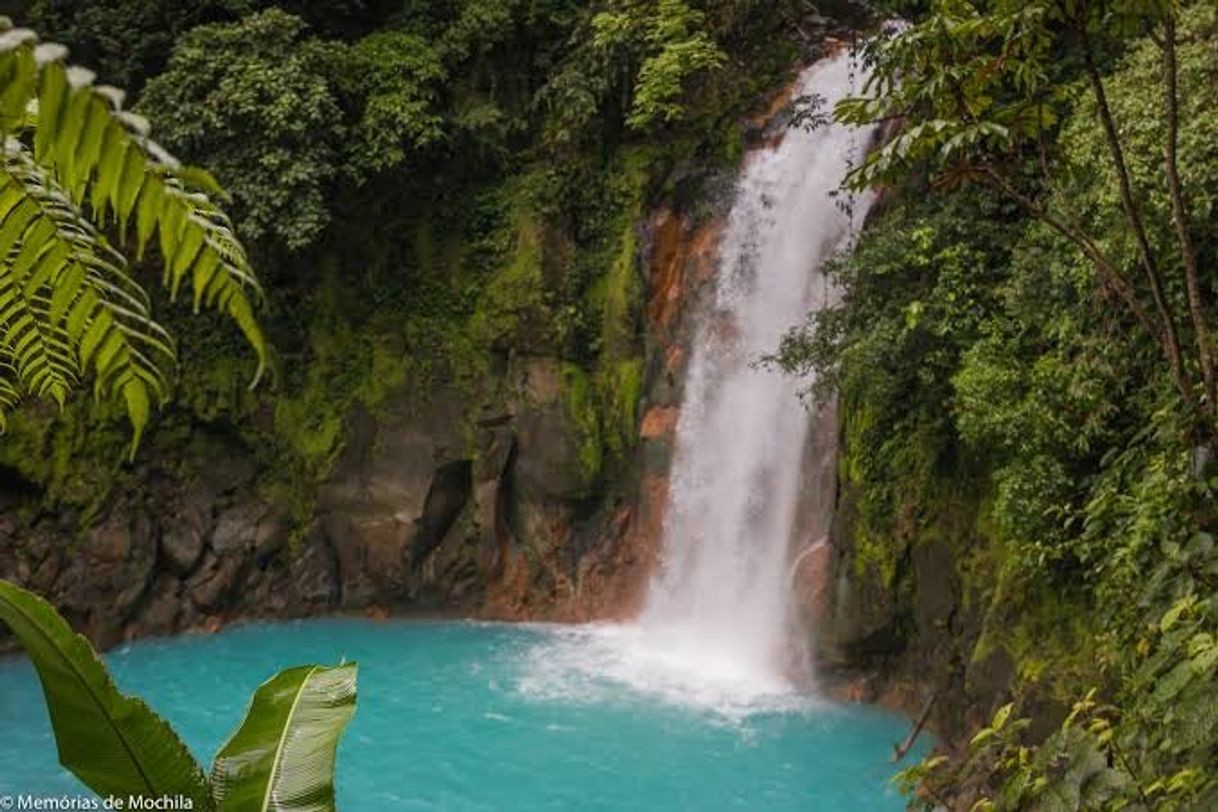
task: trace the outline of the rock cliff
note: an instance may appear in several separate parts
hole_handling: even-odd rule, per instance
[[[356,403],[343,418],[341,450],[319,485],[304,518],[266,483],[265,463],[225,423],[193,424],[170,438],[180,455],[158,465],[164,454],[149,453],[85,516],[47,506],[44,492],[9,467],[1,471],[5,509],[0,514],[0,574],[49,597],[77,627],[102,647],[143,636],[216,629],[238,619],[295,617],[337,612],[458,614],[488,618],[578,620],[629,615],[638,602],[659,535],[689,331],[683,317],[687,298],[712,274],[718,220],[684,210],[679,200],[668,200],[632,224],[638,245],[629,259],[629,272],[643,292],[635,315],[640,339],[630,351],[644,378],[631,405],[626,447],[615,462],[600,459],[603,428],[588,401],[588,371],[552,356],[511,352],[490,380],[471,386],[439,376],[394,386],[373,410]]]

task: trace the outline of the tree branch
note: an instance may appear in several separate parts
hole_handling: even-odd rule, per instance
[[[1178,168],[1177,152],[1179,124],[1178,95],[1178,66],[1175,48],[1176,40],[1176,27],[1173,12],[1169,10],[1164,19],[1164,35],[1162,41],[1166,115],[1166,130],[1164,146],[1165,170],[1171,201],[1172,216],[1183,261],[1190,316],[1196,340],[1205,390],[1205,401],[1202,405],[1203,412],[1212,418],[1215,412],[1216,384],[1210,332],[1206,319],[1199,280],[1197,255],[1189,233],[1187,215]]]
[[[1095,61],[1087,28],[1086,9],[1085,5],[1081,10],[1076,22],[1084,63],[1097,104],[1097,109],[1117,176],[1122,205],[1139,247],[1139,253],[1155,305],[1163,321],[1163,340],[1175,384],[1188,403],[1195,403],[1195,397],[1184,363],[1176,323],[1165,298],[1161,276],[1144,227],[1140,212],[1135,200],[1123,150],[1110,108],[1102,79]]]
[[[1142,325],[1163,344],[1164,352],[1168,352],[1163,329],[1157,325],[1139,301],[1131,284],[1120,273],[1091,238],[1075,225],[1049,211],[1025,194],[1019,191],[1007,178],[991,166],[981,166],[981,171],[997,188],[1022,207],[1028,214],[1044,223],[1078,247],[1097,270],[1104,286],[1118,295]]]

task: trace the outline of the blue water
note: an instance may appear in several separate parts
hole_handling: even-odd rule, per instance
[[[891,746],[907,733],[908,721],[873,709],[839,706],[809,699],[744,709],[676,702],[595,674],[599,649],[585,641],[596,632],[568,628],[444,622],[382,622],[337,619],[236,627],[218,634],[141,642],[106,655],[120,689],[140,694],[174,725],[205,766],[243,714],[248,697],[268,675],[288,665],[346,659],[360,662],[358,711],[340,747],[338,768],[339,807],[346,812],[392,810],[609,810],[738,809],[866,812],[903,809],[902,799],[889,787]],[[58,767],[47,715],[33,667],[21,658],[0,659],[0,794],[58,795],[83,791],[74,778]]]

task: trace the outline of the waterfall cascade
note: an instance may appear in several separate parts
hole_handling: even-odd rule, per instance
[[[671,500],[666,514],[662,566],[652,585],[640,624],[692,658],[699,671],[759,686],[781,683],[789,650],[790,560],[802,495],[807,487],[806,452],[812,420],[797,396],[801,381],[756,365],[757,358],[776,349],[784,332],[833,295],[819,266],[851,238],[854,223],[865,213],[869,200],[854,199],[849,207],[835,194],[852,158],[866,145],[861,133],[835,124],[810,130],[792,129],[777,147],[755,152],[743,171],[721,244],[713,305],[701,317],[687,375],[671,479]],[[851,90],[852,58],[845,53],[820,61],[801,76],[799,92],[831,105]]]
[[[760,357],[775,350],[784,332],[834,296],[820,265],[848,243],[871,202],[867,196],[845,203],[836,193],[852,159],[859,159],[871,134],[834,124],[806,130],[793,127],[777,145],[754,151],[743,168],[721,243],[715,288],[697,321],[676,437],[660,569],[650,585],[644,610],[636,624],[571,632],[581,639],[569,656],[548,652],[539,666],[552,678],[573,667],[585,676],[621,682],[683,702],[747,711],[798,696],[791,678],[791,561],[796,541],[811,543],[826,531],[827,520],[811,530],[806,516],[809,469],[831,467],[834,442],[816,444],[812,418],[797,394],[802,382],[756,364]],[[796,93],[820,100],[826,109],[855,89],[857,62],[845,52],[816,63],[801,75]],[[822,420],[824,432],[837,432],[832,420]],[[826,499],[819,512],[832,511],[832,501]]]

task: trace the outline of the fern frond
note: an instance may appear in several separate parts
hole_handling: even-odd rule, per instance
[[[0,344],[0,431],[6,430],[7,416],[20,402],[22,398],[19,387],[17,371],[10,355],[4,346]]]
[[[69,391],[77,386],[86,371],[93,373],[94,390],[100,398],[124,400],[134,430],[133,451],[147,422],[152,404],[163,402],[167,395],[174,352],[171,336],[153,320],[147,295],[126,270],[126,258],[113,249],[45,169],[35,162],[22,142],[10,138],[4,144],[0,172],[0,355],[16,374],[7,379],[16,394],[52,399],[62,406]],[[6,400],[0,392],[0,408]]]
[[[183,166],[150,138],[146,120],[122,108],[123,92],[109,86],[95,86],[93,72],[66,64],[67,49],[52,43],[39,43],[35,34],[0,18],[0,140],[3,144],[3,167],[0,173],[0,415],[24,396],[53,399],[62,405],[68,393],[90,374],[97,396],[123,400],[135,430],[133,452],[153,406],[165,400],[174,350],[169,334],[153,320],[147,294],[129,274],[125,256],[110,245],[94,223],[114,226],[119,242],[141,256],[155,236],[163,264],[163,283],[175,299],[184,286],[191,290],[195,311],[204,306],[224,312],[236,323],[259,358],[254,386],[265,368],[267,347],[252,306],[262,293],[230,220],[214,200],[224,192],[207,172]]]
[[[96,218],[116,220],[119,232],[140,257],[155,233],[163,260],[163,282],[175,298],[184,284],[192,289],[195,310],[204,305],[225,312],[240,328],[259,357],[258,376],[266,361],[266,346],[249,298],[262,295],[243,247],[236,238],[231,221],[204,190],[216,185],[197,170],[183,170],[172,156],[149,138],[147,120],[121,108],[121,95],[112,89],[94,86],[92,72],[66,66],[60,57],[41,66],[37,92],[38,120],[34,136],[35,160],[51,169],[74,203],[84,205],[86,198]]]

